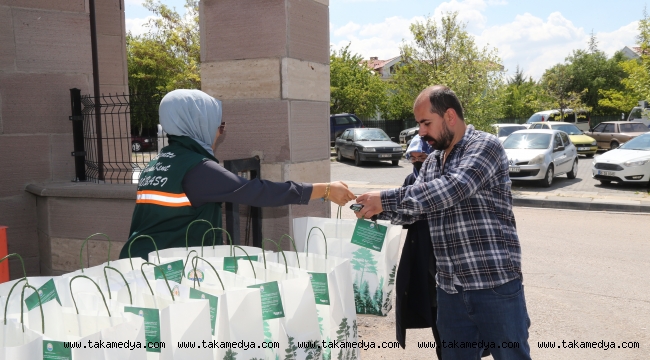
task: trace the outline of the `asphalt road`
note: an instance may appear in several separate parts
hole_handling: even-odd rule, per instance
[[[525,292],[531,324],[529,341],[532,359],[650,359],[650,240],[650,215],[529,208],[514,207],[522,249]],[[433,341],[429,329],[416,329],[407,331],[407,349],[378,349],[362,351],[362,359],[434,359],[433,349],[418,349],[417,341]],[[385,341],[395,341],[395,323],[394,310],[386,318],[359,317],[359,333],[364,341],[373,341],[378,345]],[[608,349],[577,349],[561,348],[563,340],[567,342],[614,342],[616,347]],[[539,348],[538,342],[555,342],[560,348],[550,349]],[[638,342],[639,348],[630,349],[618,348],[625,342]],[[346,208],[343,218],[353,218],[353,213]]]
[[[340,163],[332,158],[331,169],[331,181],[341,180],[348,183],[355,193],[359,194],[368,191],[399,186],[403,183],[404,179],[412,170],[412,165],[403,158],[398,166],[392,166],[390,162],[368,162],[357,168],[352,161],[347,159]],[[512,190],[517,191],[550,192],[561,190],[566,191],[592,192],[618,194],[636,194],[650,190],[647,186],[643,185],[612,184],[608,185],[601,185],[599,181],[592,179],[591,171],[593,159],[580,156],[579,161],[579,167],[578,176],[572,180],[563,175],[555,178],[551,187],[547,188],[540,186],[537,182],[523,181],[513,181]]]

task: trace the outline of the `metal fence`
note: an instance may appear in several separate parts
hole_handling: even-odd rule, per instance
[[[157,148],[167,145],[167,139],[153,130],[158,122],[158,107],[163,94],[159,93],[151,94],[126,94],[102,95],[98,97],[91,95],[80,96],[80,101],[83,106],[79,119],[83,118],[83,148],[81,152],[75,147],[76,156],[85,156],[85,181],[113,183],[134,183],[138,181],[140,172],[157,154]],[[149,124],[152,128],[145,128],[146,134],[140,134],[140,128],[133,129],[132,124]],[[71,102],[75,103],[74,94]]]

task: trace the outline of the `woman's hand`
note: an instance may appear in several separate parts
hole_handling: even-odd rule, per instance
[[[311,196],[311,199],[325,198],[327,195],[327,199],[341,206],[345,205],[349,201],[356,199],[356,197],[348,188],[347,184],[340,181],[336,181],[328,184],[326,183],[317,183],[313,184],[313,188]],[[327,189],[329,185],[329,194]]]
[[[356,199],[356,196],[349,190],[347,185],[339,180],[334,182],[330,183],[330,193],[328,199],[333,202],[340,206],[344,206],[348,202],[352,200]]]

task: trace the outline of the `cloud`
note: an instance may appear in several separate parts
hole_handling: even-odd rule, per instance
[[[448,12],[458,12],[458,20],[466,23],[469,29],[479,29],[484,28],[487,22],[487,18],[481,13],[487,8],[488,4],[483,0],[452,0],[449,2],[442,2],[434,11],[434,18],[439,19]]]
[[[132,34],[137,36],[148,32],[150,27],[146,26],[150,20],[157,18],[152,15],[145,18],[139,18],[125,19],[125,27],[127,32],[131,31]]]
[[[410,24],[416,21],[424,21],[424,17],[416,17],[409,19],[395,16],[385,19],[383,22],[360,25],[352,22],[337,28],[331,28],[332,38],[332,47],[337,50],[351,43],[350,49],[353,53],[357,53],[367,59],[375,55],[381,59],[389,59],[399,55],[399,48],[403,40],[412,41],[412,36],[409,29]]]

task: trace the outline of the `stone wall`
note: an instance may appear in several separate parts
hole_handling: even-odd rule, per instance
[[[71,114],[69,88],[80,88],[85,95],[92,92],[92,64],[88,1],[84,0],[0,0],[0,224],[7,226],[9,252],[17,252],[24,257],[28,275],[36,275],[49,269],[40,260],[47,262],[48,255],[39,248],[39,233],[36,226],[40,203],[34,195],[25,191],[26,184],[72,180],[74,176],[72,125],[68,118]],[[100,83],[103,92],[127,92],[127,79],[123,0],[96,0]],[[10,260],[11,277],[22,276],[17,260]]]
[[[227,130],[220,142],[216,155],[220,159],[233,159],[260,156],[262,164],[261,177],[273,181],[330,182],[329,142],[329,1],[322,0],[202,0],[200,12],[201,32],[201,70],[202,90],[223,101],[223,118],[227,123]],[[313,200],[308,206],[295,205],[263,209],[263,236],[278,240],[283,233],[290,233],[292,219],[301,216],[329,216],[329,204]]]

